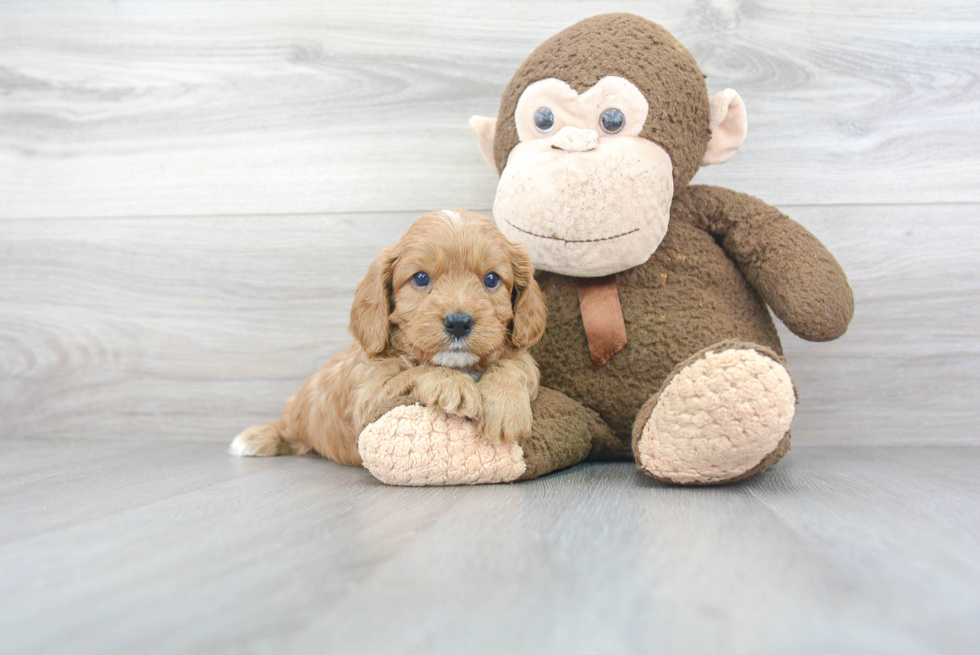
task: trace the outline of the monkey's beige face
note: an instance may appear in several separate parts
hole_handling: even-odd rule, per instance
[[[508,238],[526,244],[535,267],[558,273],[582,277],[599,277],[643,264],[657,248],[666,233],[673,190],[672,165],[669,155],[657,144],[639,136],[649,111],[648,103],[637,87],[624,78],[609,76],[580,95],[561,79],[544,79],[528,86],[518,100],[515,118],[520,142],[512,149],[500,179],[493,209],[496,224]]]

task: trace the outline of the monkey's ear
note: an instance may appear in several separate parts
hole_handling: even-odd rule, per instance
[[[397,257],[394,246],[382,251],[371,264],[365,277],[357,286],[350,316],[349,331],[369,355],[377,355],[383,352],[389,344],[390,328],[392,268]]]
[[[711,130],[711,136],[702,160],[702,165],[721,164],[731,159],[744,142],[747,134],[747,117],[744,104],[738,93],[731,89],[727,89],[714,96],[710,103],[710,115],[709,126]]]
[[[472,116],[469,121],[470,128],[477,142],[478,147],[485,160],[486,160],[496,173],[497,167],[494,155],[494,143],[497,119],[488,117],[478,116]]]

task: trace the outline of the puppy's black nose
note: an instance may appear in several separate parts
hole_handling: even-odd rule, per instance
[[[455,313],[445,317],[444,324],[446,332],[457,338],[462,337],[470,333],[473,328],[474,322],[471,316],[467,314]]]

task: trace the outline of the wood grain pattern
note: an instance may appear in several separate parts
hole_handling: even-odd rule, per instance
[[[24,437],[78,436],[157,440],[176,437],[225,441],[249,424],[271,420],[307,377],[350,341],[346,329],[353,289],[377,251],[394,240],[418,215],[401,213],[331,216],[5,221],[0,229],[0,435]],[[794,426],[795,444],[900,443],[980,443],[980,346],[976,327],[980,320],[980,236],[976,229],[977,205],[815,207],[786,209],[828,245],[848,272],[856,293],[857,312],[851,328],[842,340],[825,344],[806,343],[783,330],[785,349],[803,399]]]
[[[371,211],[423,211],[438,206],[490,207],[496,180],[478,154],[466,127],[470,114],[495,115],[503,87],[518,64],[542,40],[579,19],[611,9],[602,2],[391,2],[324,3],[311,0],[126,3],[53,0],[44,3],[11,1],[0,4],[0,218],[272,214]],[[776,204],[979,202],[980,164],[974,149],[980,138],[980,9],[972,0],[872,3],[859,7],[846,0],[805,3],[776,0],[681,3],[660,0],[616,5],[664,23],[687,45],[706,71],[711,92],[733,86],[745,97],[752,125],[748,144],[732,164],[704,171],[699,180],[750,192]]]
[[[801,448],[757,478],[734,486],[699,489],[668,487],[643,477],[629,464],[585,465],[526,483],[485,487],[416,489],[384,487],[364,471],[313,458],[236,459],[224,454],[224,444],[173,442],[154,446],[120,440],[10,441],[5,447],[20,454],[16,465],[0,457],[0,479],[12,469],[43,463],[48,474],[0,490],[0,627],[5,652],[467,653],[672,652],[697,653],[970,653],[980,646],[980,489],[976,477],[980,448]],[[52,458],[53,443],[70,453]]]
[[[237,0],[145,2],[5,0],[0,14],[0,653],[204,652],[605,653],[964,653],[980,651],[980,449],[908,445],[980,445],[980,157],[980,8],[974,0],[823,1],[559,2]],[[352,291],[374,254],[424,211],[444,207],[490,208],[497,177],[480,159],[466,125],[470,114],[493,115],[514,68],[544,39],[579,19],[615,8],[660,21],[688,46],[708,76],[709,91],[735,87],[746,101],[752,130],[733,163],[703,170],[696,179],[760,196],[808,226],[839,258],[854,286],[858,308],[849,334],[831,344],[807,344],[782,331],[787,358],[803,398],[793,427],[795,450],[772,470],[735,486],[699,489],[666,487],[644,477],[630,464],[584,465],[528,483],[487,487],[414,489],[384,487],[364,471],[313,458],[237,459],[224,454],[227,443],[243,426],[272,419],[305,378],[344,345]]]

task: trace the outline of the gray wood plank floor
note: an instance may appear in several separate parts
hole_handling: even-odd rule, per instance
[[[365,471],[314,458],[235,459],[216,443],[54,439],[6,442],[0,472],[0,646],[2,652],[586,653],[969,653],[980,647],[980,448],[798,448],[773,470],[743,484],[701,489],[666,487],[641,476],[630,464],[589,464],[527,483],[486,487],[417,489],[384,487]]]

